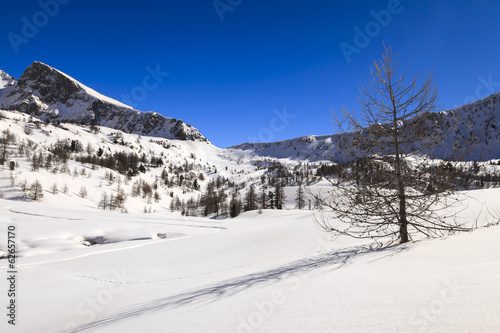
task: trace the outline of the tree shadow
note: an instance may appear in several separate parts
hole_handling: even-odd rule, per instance
[[[122,320],[129,319],[156,312],[191,305],[202,306],[232,296],[250,289],[267,286],[297,275],[306,274],[318,269],[326,267],[332,268],[328,271],[334,271],[349,264],[355,258],[376,253],[384,257],[393,256],[407,250],[407,246],[394,246],[375,248],[371,246],[360,246],[337,250],[292,262],[273,269],[250,274],[228,280],[197,289],[158,299],[134,305],[126,309],[78,327],[70,332],[77,332],[89,329],[102,327],[116,323]]]

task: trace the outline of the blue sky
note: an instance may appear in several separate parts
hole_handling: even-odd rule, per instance
[[[500,91],[500,4],[497,0],[455,1],[408,0],[372,1],[292,1],[230,0],[136,1],[50,0],[32,1],[24,0],[3,2],[1,14],[0,68],[17,78],[34,61],[41,61],[59,69],[101,93],[122,101],[128,98],[138,110],[152,110],[168,116],[184,120],[197,128],[217,146],[225,147],[249,141],[273,141],[313,134],[329,134],[335,131],[330,119],[330,106],[335,112],[343,105],[354,111],[360,107],[357,101],[359,82],[366,82],[371,62],[381,56],[384,42],[400,54],[403,68],[410,65],[424,73],[432,69],[440,91],[442,108],[450,108]],[[156,82],[148,80],[147,91],[143,82],[152,69],[170,73]],[[346,45],[357,52],[343,52],[341,45]],[[34,25],[37,31],[26,29],[26,22]],[[368,38],[355,38],[359,30]]]

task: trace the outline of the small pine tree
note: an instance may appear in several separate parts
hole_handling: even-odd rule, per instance
[[[276,209],[283,209],[283,204],[285,200],[286,196],[285,197],[284,189],[283,185],[279,182],[277,182],[275,187],[275,191],[274,195],[275,199],[275,203]]]
[[[241,200],[239,200],[236,194],[237,193],[233,193],[231,198],[229,206],[230,206],[230,217],[233,218],[239,215],[241,211]]]
[[[20,183],[19,182],[19,187],[20,187],[25,197],[27,196],[28,184],[27,186],[27,181],[25,178],[25,180]]]
[[[50,191],[53,195],[54,193],[54,195],[58,193],[58,188],[57,183],[55,183],[51,186]]]
[[[156,191],[154,191],[154,200],[157,204],[159,202],[161,198],[160,194]]]
[[[79,191],[79,195],[83,198],[87,198],[88,194],[87,190],[85,186],[82,186]]]
[[[244,206],[245,211],[253,210],[257,209],[257,196],[255,190],[255,188],[253,184],[251,184],[248,191],[247,192],[245,198],[245,208]]]
[[[37,178],[34,183],[31,185],[30,190],[30,196],[32,200],[37,201],[41,201],[43,198],[43,189],[41,183],[40,183]]]
[[[276,208],[275,207],[274,194],[272,191],[269,191],[268,195],[269,207],[272,209]]]
[[[304,190],[302,186],[299,186],[298,190],[297,188],[295,203],[296,201],[296,208],[301,209],[303,209],[305,206],[305,199]]]
[[[107,193],[105,192],[102,193],[101,198],[98,205],[98,208],[105,210],[107,209],[109,205]]]
[[[38,160],[38,156],[35,154],[33,154],[31,161],[31,170],[33,171],[37,171],[39,168]]]
[[[0,138],[0,165],[4,165],[5,162],[8,155],[8,140],[7,136]]]
[[[112,201],[112,206],[113,204],[114,209],[123,209],[126,199],[126,195],[123,189],[119,186],[118,189],[116,196],[115,195]]]
[[[16,176],[15,175],[11,170],[10,175],[10,179],[11,187],[14,187],[15,183]]]
[[[260,204],[261,202],[260,208],[262,209],[266,209],[267,207],[267,195],[264,186],[262,186],[262,190],[260,198]]]

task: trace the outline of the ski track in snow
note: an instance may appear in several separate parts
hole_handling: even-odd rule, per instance
[[[39,217],[53,218],[55,219],[74,220],[83,220],[85,219],[78,218],[60,217],[56,216],[52,216],[40,214],[30,213],[26,212],[18,211],[13,208],[9,208],[8,210],[13,213],[27,215]]]

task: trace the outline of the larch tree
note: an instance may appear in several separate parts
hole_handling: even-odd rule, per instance
[[[418,74],[410,77],[409,70],[399,72],[399,58],[386,46],[382,59],[373,62],[368,84],[360,87],[361,96],[359,100],[361,107],[359,112],[349,112],[345,106],[339,114],[332,113],[332,118],[338,134],[332,142],[337,161],[341,167],[338,176],[328,178],[331,188],[327,193],[315,193],[315,207],[323,206],[325,210],[314,220],[325,231],[357,238],[384,239],[406,243],[416,234],[434,237],[470,229],[457,223],[450,208],[459,200],[452,196],[458,189],[456,179],[456,164],[470,152],[466,143],[459,149],[450,151],[445,162],[432,159],[433,153],[443,149],[443,143],[454,126],[446,128],[438,123],[436,114],[438,91],[430,72],[422,80]]]

